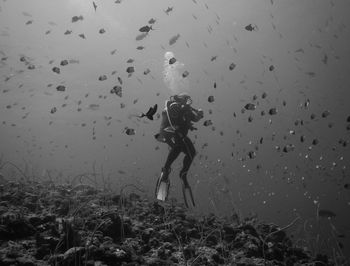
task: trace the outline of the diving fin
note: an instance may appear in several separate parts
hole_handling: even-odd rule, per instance
[[[194,198],[193,195],[191,187],[187,184],[189,183],[183,181],[182,188],[183,195],[185,204],[187,208],[194,208],[195,206]],[[188,196],[190,199],[190,206],[188,200]]]
[[[158,200],[164,201],[167,199],[169,192],[170,182],[168,178],[164,178],[163,172],[157,181],[155,195]]]

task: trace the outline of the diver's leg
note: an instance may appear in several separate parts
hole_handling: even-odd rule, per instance
[[[167,142],[170,148],[164,167],[162,169],[162,173],[164,172],[166,178],[168,178],[168,176],[171,170],[171,166],[172,164],[177,158],[181,152],[182,148],[180,145],[179,146],[177,142],[174,138],[172,139],[168,139]]]
[[[183,167],[180,172],[180,178],[182,181],[182,189],[184,200],[186,207],[190,207],[189,206],[187,199],[187,195],[189,195],[193,206],[194,208],[195,204],[195,203],[191,187],[190,186],[187,179],[187,173],[190,167],[196,153],[194,146],[190,139],[186,136],[183,140],[183,150],[182,150],[185,154],[185,156],[183,162]]]
[[[186,136],[183,140],[183,145],[182,150],[185,154],[185,156],[183,160],[183,166],[180,172],[180,177],[184,182],[185,186],[188,186],[187,177],[187,173],[192,163],[195,156],[196,152],[195,148],[191,140],[187,137]]]

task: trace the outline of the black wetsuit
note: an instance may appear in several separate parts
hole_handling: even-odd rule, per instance
[[[189,169],[196,153],[193,143],[187,135],[189,130],[193,130],[194,128],[191,122],[198,122],[202,117],[198,114],[198,110],[194,109],[189,105],[183,104],[182,106],[180,103],[173,101],[168,101],[166,104],[166,109],[162,113],[162,121],[159,134],[163,137],[164,142],[165,142],[170,146],[170,150],[166,161],[164,167],[165,169],[169,170],[173,162],[174,162],[181,152],[186,153],[183,162],[183,166],[180,172],[180,177],[187,181],[186,178],[187,172]]]

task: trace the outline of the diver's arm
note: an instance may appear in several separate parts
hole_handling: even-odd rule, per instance
[[[198,109],[198,110],[194,108],[191,107],[191,111],[192,115],[193,115],[191,120],[194,122],[197,122],[204,117],[203,111],[202,109]]]

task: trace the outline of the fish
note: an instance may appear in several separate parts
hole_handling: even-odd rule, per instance
[[[150,24],[154,24],[156,21],[156,19],[152,18],[147,22]]]
[[[25,12],[22,12],[23,17],[24,16],[31,17],[33,16],[27,12],[23,11]]]
[[[64,35],[68,35],[72,33],[72,30],[66,30],[64,34]]]
[[[212,95],[208,97],[208,102],[211,102],[209,103],[214,102],[215,98],[214,100],[214,95],[213,97]]]
[[[107,79],[107,76],[106,75],[103,75],[99,76],[98,80],[101,81],[103,81]]]
[[[60,63],[61,67],[62,66],[68,65],[68,60],[62,60]]]
[[[231,63],[229,66],[229,70],[231,71],[237,66],[233,63]]]
[[[135,129],[126,127],[125,128],[124,130],[127,135],[135,135]]]
[[[142,50],[146,47],[142,46],[137,46],[136,49],[138,50]]]
[[[256,109],[256,105],[251,103],[248,103],[243,107],[247,110],[255,110]]]
[[[142,33],[137,36],[136,36],[135,40],[136,38],[136,41],[139,41],[144,39],[148,34],[148,32],[143,32],[145,33]]]
[[[69,59],[69,63],[74,64],[78,64],[81,62],[77,59]]]
[[[88,109],[95,111],[99,109],[100,105],[98,104],[90,104],[88,107]]]
[[[64,92],[66,89],[66,87],[62,85],[60,85],[56,87],[56,90],[62,92]]]
[[[83,20],[83,16],[81,15],[79,16],[73,16],[71,20],[72,22],[73,23],[74,23],[80,20]]]
[[[205,120],[203,123],[204,126],[209,126],[213,124],[211,120]]]
[[[336,214],[332,211],[324,209],[320,209],[318,212],[318,216],[326,218],[332,218],[336,217]]]
[[[56,67],[54,67],[53,66],[52,71],[58,74],[60,74],[60,68]]]
[[[190,73],[186,70],[185,70],[182,75],[183,78],[186,78],[189,74]]]
[[[51,114],[54,114],[57,110],[56,106],[55,108],[54,106],[50,111]]]
[[[86,39],[85,35],[83,34],[82,34],[77,35],[83,39]]]
[[[115,94],[120,97],[122,97],[122,87],[118,85],[117,85],[113,87],[110,92],[111,94]]]
[[[135,70],[133,66],[129,66],[131,67],[127,67],[126,72],[130,74],[134,72]]]
[[[105,29],[101,28],[99,31],[100,34],[104,34],[106,32]]]
[[[157,111],[157,104],[156,104],[152,107],[150,107],[146,114],[142,113],[139,117],[139,118],[146,117],[150,120],[153,120],[153,117]]]
[[[148,26],[148,25],[142,27],[138,30],[143,33],[147,33],[152,30],[153,30],[152,26]]]
[[[135,60],[131,58],[127,60],[127,63],[133,63],[134,61]]]
[[[173,7],[169,7],[164,11],[168,16],[169,14],[173,9]]]
[[[117,50],[115,49],[110,52],[112,56],[113,55],[115,54]]]
[[[93,0],[93,6],[96,13],[97,6],[95,2]]]
[[[249,31],[253,31],[257,30],[257,26],[255,25],[250,24],[246,26],[245,25],[245,30]]]
[[[150,73],[150,69],[148,68],[144,70],[143,74],[146,75]]]
[[[269,66],[269,71],[272,71],[276,68],[272,65]]]
[[[175,35],[169,39],[169,45],[171,45],[175,44],[176,41],[180,38],[180,34],[176,34],[178,35]]]
[[[177,61],[176,58],[173,57],[169,59],[169,64],[171,65],[175,63]]]
[[[33,23],[33,20],[30,20],[26,22],[25,25],[29,25]]]
[[[119,83],[120,83],[121,86],[123,83],[122,79],[118,76],[118,78],[117,78]]]
[[[276,108],[272,108],[269,110],[269,114],[272,115],[276,115],[277,113],[277,109]]]
[[[211,59],[211,61],[213,61],[217,59],[217,56],[212,56]]]

